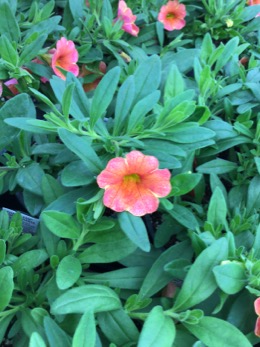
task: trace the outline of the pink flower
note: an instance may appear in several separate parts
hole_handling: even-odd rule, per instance
[[[11,79],[5,82],[4,85],[15,95],[19,94],[19,92],[17,88],[14,86],[18,84],[18,83],[17,79],[13,78],[14,79]]]
[[[61,38],[61,39],[57,41],[56,48],[52,56],[51,61],[51,65],[53,70],[55,74],[64,80],[65,80],[65,76],[62,73],[57,67],[59,67],[74,74],[76,76],[78,76],[79,72],[79,68],[77,64],[76,64],[78,60],[78,53],[73,42],[74,41],[68,40],[64,37]]]
[[[158,198],[167,196],[171,190],[170,178],[171,176],[169,169],[158,169],[159,164],[157,158],[145,155],[138,151],[134,150],[127,154],[125,158],[119,157],[113,159],[109,161],[105,169],[98,175],[97,180],[99,187],[105,189],[104,197],[103,199],[104,205],[117,212],[128,211],[136,216],[142,216],[146,214],[155,212],[158,208],[159,202]]]
[[[258,298],[254,301],[254,304],[255,312],[258,316],[258,317],[256,321],[254,332],[256,336],[260,337],[260,297]]]
[[[260,4],[260,0],[248,0],[247,3],[249,6],[256,5]]]
[[[186,15],[186,10],[185,5],[181,4],[176,0],[172,1],[170,1],[165,5],[161,7],[158,17],[158,20],[164,24],[164,28],[169,31],[182,29],[185,25],[186,23],[184,19]]]
[[[135,14],[134,16],[131,9],[127,7],[127,5],[125,1],[124,0],[120,0],[118,6],[118,12],[117,17],[115,20],[115,21],[119,20],[123,21],[122,29],[126,32],[134,36],[137,36],[139,32],[139,29],[134,23],[136,19],[136,18]]]

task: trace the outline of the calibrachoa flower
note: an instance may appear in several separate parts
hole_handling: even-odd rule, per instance
[[[78,53],[76,49],[73,41],[69,40],[68,40],[64,37],[61,38],[61,39],[57,41],[56,48],[52,56],[51,60],[51,64],[52,68],[56,75],[65,80],[65,76],[62,73],[57,67],[59,67],[65,70],[70,72],[76,76],[78,76],[79,72],[79,68],[77,64],[76,64],[78,60]]]
[[[127,5],[125,1],[124,0],[120,0],[118,6],[118,10],[117,17],[115,20],[115,21],[119,20],[123,21],[122,29],[126,32],[134,36],[137,36],[139,32],[139,28],[135,25],[136,16],[134,15],[133,14],[131,9],[127,7]]]
[[[254,304],[255,312],[258,316],[258,317],[256,321],[254,332],[256,336],[260,337],[260,297],[258,298],[254,301]]]
[[[161,7],[158,17],[158,20],[164,24],[164,28],[169,31],[182,29],[185,25],[186,23],[184,19],[186,15],[186,10],[185,5],[181,4],[176,0],[172,1],[170,1],[165,5]]]
[[[256,5],[260,4],[260,0],[248,0],[247,3],[247,4],[251,6],[252,5]]]
[[[98,175],[97,180],[99,187],[105,189],[104,197],[103,199],[104,205],[117,212],[127,211],[136,216],[142,216],[146,214],[155,212],[158,208],[159,202],[158,198],[165,197],[170,193],[171,189],[170,179],[171,175],[169,169],[158,169],[159,164],[157,158],[145,155],[138,151],[134,150],[127,154],[125,158],[119,157],[113,159],[109,161],[105,169]]]

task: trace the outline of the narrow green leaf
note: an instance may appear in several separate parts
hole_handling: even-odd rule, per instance
[[[255,209],[257,212],[260,208],[260,175],[256,175],[251,181],[249,185],[247,199],[247,209],[248,213],[253,211],[251,210]]]
[[[119,310],[114,310],[110,312],[103,312],[97,315],[98,323],[100,328],[104,334],[108,339],[110,341],[114,343],[118,346],[122,346],[128,343],[136,343],[139,337],[139,333],[137,328],[134,323],[131,319],[123,309],[117,309]]]
[[[169,72],[166,82],[164,92],[164,101],[165,103],[184,91],[185,87],[185,84],[182,75],[179,70],[177,66],[173,64]]]
[[[19,42],[20,32],[20,30],[16,19],[14,14],[7,1],[1,1],[0,6],[0,16],[1,20],[0,23],[0,34],[5,34],[11,42],[12,41]]]
[[[87,311],[101,312],[113,310],[121,308],[121,303],[118,297],[114,291],[109,288],[105,286],[97,285],[82,285],[82,286],[75,288],[70,289],[63,294],[58,297],[52,304],[51,310],[53,314],[84,313]]]
[[[252,347],[251,343],[248,340],[244,334],[234,326],[228,322],[218,318],[212,317],[203,317],[198,324],[189,324],[183,323],[186,328],[194,335],[206,345],[212,347],[221,347],[226,346],[228,340],[228,347]]]
[[[137,347],[157,347],[161,346],[166,347],[172,347],[175,337],[175,326],[172,319],[169,317],[164,315],[163,310],[161,306],[155,306],[149,314],[145,322],[142,330],[140,336]]]
[[[57,236],[64,238],[75,239],[79,237],[81,231],[80,226],[72,216],[66,213],[57,211],[44,211],[41,216],[42,219],[45,224],[50,231]]]
[[[76,135],[62,128],[58,130],[58,133],[63,143],[85,163],[88,169],[97,174],[98,173],[103,169],[103,166],[99,158],[94,150],[91,145],[91,140],[85,136],[86,137]]]
[[[0,239],[0,264],[1,266],[3,262],[4,262],[6,254],[6,241],[2,239]]]
[[[185,310],[203,301],[209,297],[217,288],[217,284],[215,280],[212,269],[222,261],[227,259],[228,251],[228,244],[226,238],[221,238],[213,243],[213,244],[201,252],[191,267],[186,277],[182,287],[178,295],[173,308],[175,310]]]
[[[142,62],[137,68],[134,74],[135,84],[136,95],[135,96],[135,102],[136,102],[142,99],[153,92],[157,89],[160,83],[161,73],[161,63],[160,59],[157,55],[153,55]]]
[[[233,55],[239,43],[239,37],[236,36],[234,37],[228,41],[221,55],[218,59],[215,66],[214,71],[216,74],[223,66],[227,65],[226,64]]]
[[[7,266],[0,269],[0,286],[1,290],[0,301],[0,311],[3,311],[9,303],[11,299],[14,287],[14,284],[13,279],[14,273],[12,268],[8,266]]]
[[[134,78],[131,74],[124,82],[120,88],[118,92],[115,110],[114,126],[113,133],[114,135],[118,135],[125,124],[124,123],[131,108],[134,99],[135,93],[135,89]]]
[[[120,226],[122,230],[131,241],[144,251],[149,252],[151,248],[147,232],[145,225],[143,221],[140,217],[133,216],[133,215],[127,212],[123,212],[118,215],[118,219]]]
[[[72,347],[96,347],[96,328],[95,319],[94,315],[92,311],[86,311],[81,318],[76,328],[75,332],[73,336],[72,345]]]
[[[47,35],[45,34],[41,34],[43,35],[38,36],[34,41],[27,45],[25,45],[20,56],[20,63],[19,61],[20,66],[21,66],[26,63],[29,62],[39,54],[39,52],[42,48],[47,38]]]
[[[23,167],[19,169],[16,178],[18,184],[23,188],[37,195],[42,196],[41,184],[43,176],[44,176],[44,172],[40,165],[40,164],[34,162],[34,163],[31,164],[23,168]]]
[[[220,188],[216,187],[210,200],[209,205],[207,216],[207,219],[216,229],[221,223],[224,227],[226,225],[227,207],[225,198]]]
[[[0,54],[2,58],[3,59],[9,63],[15,66],[19,65],[18,64],[19,58],[17,51],[13,46],[8,38],[4,35],[2,35],[0,39]],[[0,11],[1,13],[1,9]]]
[[[35,331],[36,332],[33,332],[30,338],[29,347],[47,347],[43,339],[39,333]]]
[[[71,347],[71,339],[59,326],[54,320],[47,316],[47,317],[44,318],[44,326],[46,334],[47,339],[50,347],[55,347],[59,346],[66,347]]]
[[[200,173],[209,174],[221,174],[230,172],[237,169],[237,164],[233,162],[218,158],[207,162],[206,163],[199,166],[195,169]]]
[[[115,67],[105,74],[97,87],[95,91],[90,110],[90,127],[94,127],[98,119],[104,115],[106,110],[111,102],[117,87],[121,71],[119,67]]]
[[[63,94],[62,99],[62,110],[65,117],[67,118],[69,117],[72,100],[74,90],[75,86],[75,85],[72,81],[66,88]]]

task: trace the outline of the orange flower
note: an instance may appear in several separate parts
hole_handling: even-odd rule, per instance
[[[158,169],[158,160],[153,156],[148,156],[134,150],[127,154],[126,158],[118,157],[109,161],[105,169],[98,175],[97,180],[99,187],[105,189],[104,197],[103,201],[105,206],[106,206],[117,212],[128,211],[136,216],[142,216],[146,214],[155,212],[158,208],[159,202],[158,198],[167,196],[171,192],[170,177],[171,175],[169,169]]]
[[[53,70],[55,74],[64,80],[65,80],[65,76],[62,73],[57,67],[59,67],[65,70],[70,72],[76,76],[78,76],[79,72],[79,68],[76,63],[77,63],[78,59],[78,53],[73,42],[74,41],[68,40],[64,37],[61,38],[61,39],[57,41],[56,48],[51,58],[51,65]]]
[[[260,297],[258,298],[254,301],[254,304],[255,312],[258,316],[258,317],[256,321],[254,332],[256,336],[260,337]]]
[[[120,0],[118,6],[118,14],[116,19],[115,20],[115,21],[119,20],[123,21],[122,29],[126,32],[134,36],[137,36],[139,32],[139,28],[135,25],[136,16],[134,15],[133,14],[131,9],[127,7],[127,5],[125,1],[124,0]]]
[[[102,60],[99,64],[99,71],[100,71],[99,75],[101,75],[100,77],[96,78],[93,82],[85,83],[83,85],[84,91],[87,92],[96,89],[97,86],[101,80],[106,71],[106,65]],[[79,77],[83,77],[94,74],[96,73],[92,71],[87,69],[85,64],[84,66],[83,64]]]
[[[185,5],[181,4],[176,0],[172,1],[170,1],[165,5],[161,7],[158,17],[158,20],[164,24],[164,28],[169,31],[182,29],[185,25],[186,23],[184,19],[186,15],[186,10]]]
[[[247,3],[248,5],[253,6],[251,5],[256,5],[260,4],[260,0],[248,0]]]

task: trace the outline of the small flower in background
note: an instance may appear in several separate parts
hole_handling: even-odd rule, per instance
[[[169,31],[178,30],[182,29],[185,25],[186,23],[184,19],[186,15],[186,10],[185,5],[181,4],[176,0],[172,1],[168,1],[168,3],[167,4],[162,6],[159,13],[158,18],[158,20],[164,24],[164,28]]]
[[[59,69],[58,71],[58,67],[70,72],[76,76],[78,76],[79,72],[79,68],[77,64],[76,64],[78,60],[78,53],[76,49],[73,41],[69,40],[68,40],[64,37],[61,38],[61,39],[57,41],[56,48],[51,58],[51,65],[53,70],[55,74],[64,80],[65,80],[65,77]]]
[[[171,175],[169,169],[158,169],[159,164],[157,158],[145,155],[138,151],[134,150],[127,154],[125,158],[119,157],[110,160],[104,170],[98,175],[97,180],[99,187],[105,189],[104,197],[103,199],[104,205],[117,212],[127,211],[136,216],[142,216],[146,214],[155,212],[158,208],[159,204],[158,198],[165,197],[170,193],[171,189],[170,179]]]
[[[260,337],[260,297],[258,298],[254,301],[254,304],[255,312],[258,316],[258,317],[256,321],[254,332],[256,336]]]
[[[83,87],[86,93],[87,92],[96,89],[97,86],[101,80],[103,75],[106,73],[106,65],[102,60],[99,64],[99,69],[101,76],[97,78],[93,81],[88,83],[84,83],[83,86]],[[87,69],[86,66],[87,65],[83,65],[80,72],[79,77],[83,77],[94,74],[96,73],[92,71]]]
[[[247,3],[249,6],[256,5],[260,4],[260,0],[248,0]]]
[[[5,82],[4,81],[4,85],[15,95],[19,94],[19,92],[17,88],[14,86],[18,84],[18,83],[17,79],[14,78],[9,80]]]
[[[133,14],[131,9],[127,7],[127,5],[125,1],[124,0],[120,0],[118,6],[118,10],[117,17],[115,20],[115,21],[119,20],[123,21],[122,30],[134,36],[137,36],[139,32],[139,28],[135,25],[136,16],[134,15]]]
[[[226,24],[228,28],[232,27],[234,24],[233,20],[229,18],[225,20]]]

